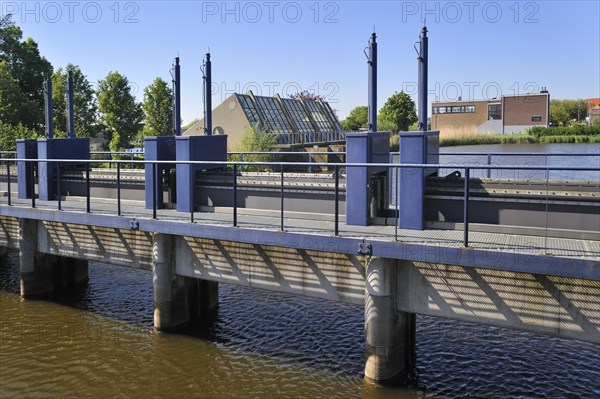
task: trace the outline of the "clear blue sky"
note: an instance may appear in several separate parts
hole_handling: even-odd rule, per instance
[[[72,63],[80,66],[91,82],[101,79],[110,71],[120,71],[133,83],[139,100],[143,99],[143,89],[158,76],[170,81],[169,70],[175,56],[180,54],[182,69],[182,116],[185,123],[200,116],[202,107],[200,64],[209,46],[213,62],[213,105],[217,105],[231,92],[252,89],[255,94],[292,93],[300,89],[310,90],[325,97],[343,119],[354,106],[367,104],[367,65],[363,50],[375,25],[379,46],[379,108],[394,91],[403,90],[413,94],[417,77],[416,53],[413,48],[425,16],[430,36],[430,100],[475,99],[538,91],[545,85],[554,99],[600,97],[600,6],[598,1],[313,1],[261,1],[251,2],[193,1],[12,1],[0,0],[0,13],[14,12],[13,20],[22,28],[25,37],[32,37],[39,45],[41,53],[57,68]]]

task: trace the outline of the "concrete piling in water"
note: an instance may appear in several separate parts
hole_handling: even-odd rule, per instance
[[[214,282],[179,276],[175,273],[176,257],[174,249],[175,236],[158,233],[154,235],[153,254],[154,319],[154,326],[156,330],[167,331],[179,328],[207,317],[215,310],[218,304],[218,283]]]
[[[38,251],[38,221],[29,219],[21,219],[19,233],[20,280],[20,292],[22,297],[27,298],[38,297],[51,294],[59,290],[72,288],[88,280],[88,261],[49,254]]]
[[[365,342],[367,358],[365,368],[365,378],[380,383],[394,384],[405,381],[410,378],[414,370],[414,331],[413,316],[409,313],[396,311],[396,260],[373,257],[367,259],[366,276],[365,309]]]

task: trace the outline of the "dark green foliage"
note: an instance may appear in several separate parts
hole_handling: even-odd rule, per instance
[[[567,127],[534,127],[529,129],[528,133],[538,138],[542,137],[551,136],[589,136],[600,135],[600,126],[598,125],[587,126],[577,125]]]
[[[393,133],[397,133],[400,131],[407,131],[410,125],[417,121],[417,115],[414,101],[410,97],[409,95],[403,92],[396,92],[388,99],[382,108],[378,116],[378,131],[389,130]]]
[[[0,150],[5,151],[16,151],[16,139],[35,139],[40,137],[36,131],[28,128],[20,124],[15,126],[10,124],[5,123],[0,120]]]
[[[118,151],[130,147],[142,128],[143,112],[140,104],[135,99],[131,92],[131,88],[128,79],[124,76],[117,72],[110,72],[105,79],[99,81],[97,93],[98,101],[98,109],[101,115],[101,122],[106,128],[104,132],[106,138],[109,143],[109,149],[112,151]]]
[[[147,86],[144,90],[144,102],[141,104],[145,114],[145,126],[143,132],[144,136],[161,136],[173,134],[173,94],[172,90],[162,78],[157,77],[151,85]]]
[[[344,131],[350,132],[357,131],[362,128],[368,128],[368,106],[359,106],[351,110],[348,116],[345,120],[341,121],[341,125]]]
[[[8,98],[4,96],[0,98],[1,103],[0,108],[14,108],[9,112],[12,124],[16,125],[21,124],[29,128],[35,129],[41,132],[44,124],[44,99],[43,82],[47,74],[52,72],[52,66],[39,52],[37,43],[31,38],[22,41],[22,31],[11,19],[11,14],[0,18],[0,63],[5,63],[5,67],[9,72],[13,80],[17,82],[19,91],[10,97],[10,104]]]
[[[69,63],[65,71],[61,66],[52,76],[53,88],[54,127],[56,130],[55,136],[59,137],[64,133],[66,137],[66,108],[65,91],[67,87],[68,70],[73,71],[74,91],[74,117],[76,137],[94,137],[98,134],[97,113],[97,107],[95,93],[91,85],[78,66]]]

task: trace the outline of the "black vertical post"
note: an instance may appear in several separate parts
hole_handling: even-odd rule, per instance
[[[67,115],[67,129],[68,137],[72,139],[76,137],[75,133],[74,118],[74,89],[73,74],[70,69],[68,72],[68,77],[66,97]]]
[[[57,194],[58,206],[58,210],[62,210],[61,190],[61,186],[60,179],[61,181],[60,174],[60,167],[58,161],[56,164],[57,188]]]
[[[470,169],[465,167],[464,190],[464,222],[463,220],[464,228],[464,247],[468,247],[469,240],[468,233],[469,208],[469,183]]]
[[[335,236],[339,236],[339,167],[336,163],[335,168],[335,183],[334,200],[335,204],[334,215],[334,229]]]
[[[395,194],[396,198],[395,203],[395,240],[396,242],[398,240],[398,236],[399,214],[399,167],[396,166],[395,169],[396,176],[395,177]]]
[[[11,182],[10,165],[10,161],[7,160],[6,162],[7,178],[7,187],[8,201],[8,205],[11,206]]]
[[[153,207],[153,219],[156,219],[157,215],[157,186],[156,188],[157,182],[156,178],[157,172],[157,164],[153,162],[152,167],[152,195],[153,201],[152,199]]]
[[[283,164],[280,164],[281,174],[281,196],[280,200],[281,214],[280,219],[281,217],[281,223],[280,227],[281,231],[284,231],[284,168]]]
[[[212,135],[212,68],[211,64],[210,53],[206,53],[205,64],[204,86],[205,106],[205,122],[204,120],[205,135]]]
[[[31,163],[30,172],[31,190],[32,208],[35,208],[35,191],[34,172],[34,168],[35,164],[34,161],[25,161]]]
[[[47,73],[46,80],[44,84],[45,114],[46,135],[48,139],[53,138],[53,115],[52,92],[52,84],[51,75]]]
[[[373,31],[369,45],[368,64],[369,79],[368,86],[368,90],[369,94],[368,103],[369,129],[370,132],[377,132],[377,45],[375,32]]]
[[[428,77],[428,45],[427,28],[423,26],[420,37],[420,47],[418,60],[419,64],[419,96],[418,100],[419,102],[418,106],[419,118],[419,131],[427,131],[428,125],[427,95]]]
[[[192,172],[192,176],[193,184],[191,184],[190,193],[190,200],[189,198],[190,204],[190,222],[194,224],[194,210],[195,202],[194,204],[195,199],[195,195],[196,177],[196,172]]]
[[[173,116],[174,136],[181,136],[181,110],[180,77],[180,70],[179,57],[176,57],[175,60],[174,75],[173,86],[173,94],[174,98],[173,105]]]
[[[87,213],[91,213],[90,200],[90,162],[86,162],[86,195],[87,209]]]
[[[121,167],[120,166],[120,162],[117,161],[117,206],[118,216],[121,216],[121,186],[120,171]]]
[[[237,228],[237,164],[234,164],[233,167],[233,226]]]

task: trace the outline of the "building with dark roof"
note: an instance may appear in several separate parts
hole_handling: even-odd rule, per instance
[[[261,96],[256,96],[250,91],[246,94],[234,93],[212,111],[213,130],[212,135],[223,134],[228,135],[229,149],[233,149],[237,146],[246,130],[253,127],[257,127],[265,131],[276,135],[278,146],[285,148],[331,144],[344,141],[345,137],[339,121],[328,103],[319,99],[315,100],[304,99],[299,97],[294,99],[282,98],[277,94],[273,97]],[[182,134],[186,135],[204,135],[204,121],[202,119]]]

